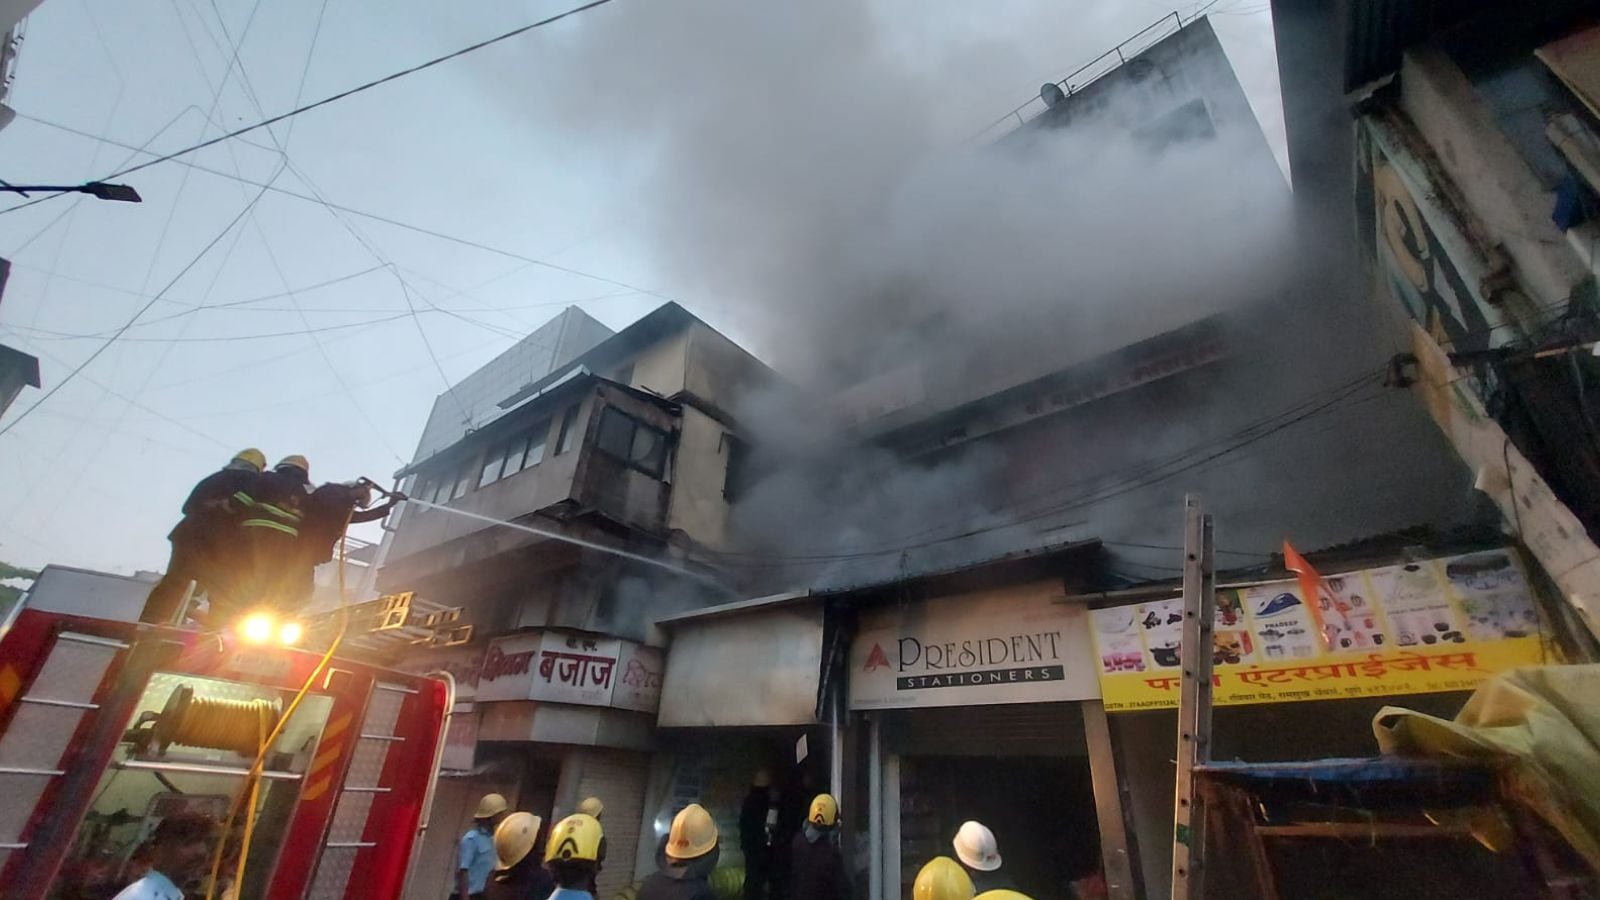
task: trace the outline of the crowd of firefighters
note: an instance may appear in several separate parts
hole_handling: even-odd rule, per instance
[[[268,471],[262,451],[251,447],[238,452],[226,466],[197,483],[182,507],[183,517],[170,534],[171,556],[164,578],[150,591],[140,621],[159,624],[181,624],[180,615],[200,619],[198,610],[185,607],[185,599],[204,594],[207,600],[205,623],[220,628],[248,609],[267,606],[280,613],[295,613],[311,599],[316,566],[330,560],[348,525],[380,519],[405,495],[391,492],[386,503],[371,507],[373,486],[365,481],[311,485],[309,461],[302,455],[286,456]]]
[[[458,841],[456,883],[450,900],[596,900],[596,878],[606,859],[601,800],[590,796],[550,830],[542,857],[534,852],[539,845],[540,817],[528,812],[511,812],[504,796],[490,792],[478,802],[474,824]],[[745,822],[758,820],[769,837],[772,833],[768,799],[769,776],[759,773],[741,816],[741,842],[746,864],[742,893],[746,900],[769,897],[768,888],[777,887],[771,900],[851,900],[852,890],[838,840],[839,806],[832,794],[822,793],[812,797],[801,830],[783,847],[755,841]],[[693,802],[676,814],[656,854],[657,871],[640,885],[632,900],[718,900],[710,881],[720,859],[719,831],[709,811]],[[922,867],[913,885],[913,900],[1030,900],[1009,885],[992,831],[974,820],[963,823],[953,842],[954,857],[938,856]],[[774,871],[783,871],[781,888],[767,876]],[[784,865],[775,865],[776,854],[784,854]]]

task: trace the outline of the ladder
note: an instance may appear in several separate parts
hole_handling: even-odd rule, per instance
[[[1194,793],[1194,770],[1209,760],[1212,715],[1213,623],[1215,612],[1215,578],[1212,516],[1203,513],[1200,496],[1192,494],[1185,497],[1185,529],[1183,582],[1183,626],[1180,656],[1181,672],[1176,765],[1171,900],[1201,900],[1204,896],[1205,812],[1202,799]]]

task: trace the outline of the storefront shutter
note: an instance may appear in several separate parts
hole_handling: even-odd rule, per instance
[[[1053,703],[950,707],[887,711],[884,715],[885,738],[889,752],[905,755],[932,756],[1082,756],[1086,754],[1082,718],[1078,703]]]
[[[598,898],[611,898],[631,883],[651,758],[646,754],[599,748],[584,750],[585,756],[578,794],[579,798],[594,796],[601,799],[605,806],[602,818],[607,847],[607,861],[597,881]]]

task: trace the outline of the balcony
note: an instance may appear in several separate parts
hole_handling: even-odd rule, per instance
[[[664,541],[671,486],[665,481],[678,425],[677,407],[651,395],[595,378],[579,399],[564,401],[573,412],[568,420],[560,410],[532,410],[513,421],[494,422],[494,434],[472,434],[444,454],[440,465],[418,470],[418,485],[450,486],[435,500],[447,507],[498,520],[524,522],[535,527],[593,538],[597,532],[629,532]],[[467,577],[463,569],[513,554],[550,540],[442,510],[413,505],[405,508],[379,581],[383,589],[414,589],[422,579]],[[513,474],[500,475],[495,461],[507,455],[518,460]],[[525,435],[534,434],[530,451]]]

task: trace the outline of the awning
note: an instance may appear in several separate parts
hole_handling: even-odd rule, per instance
[[[667,660],[658,723],[660,727],[695,727],[805,725],[814,723],[823,652],[823,611],[819,600],[791,595],[780,602],[729,604],[741,608],[705,610],[660,623],[672,629],[673,637]]]

